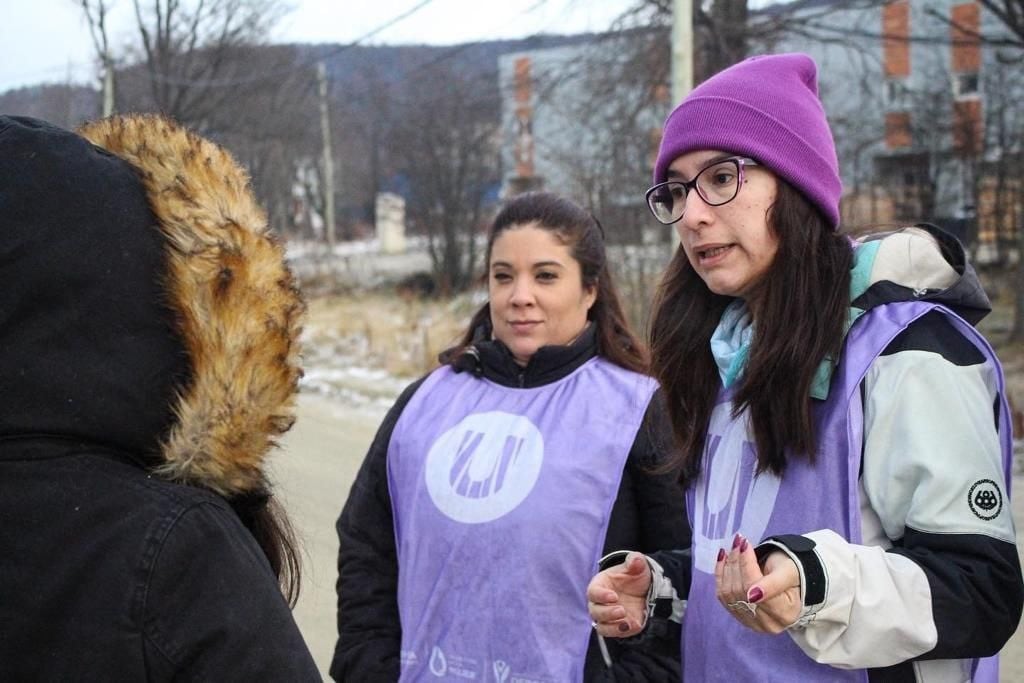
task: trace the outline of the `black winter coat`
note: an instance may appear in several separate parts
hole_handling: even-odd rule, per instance
[[[398,680],[401,631],[397,602],[398,573],[386,463],[391,434],[403,410],[423,380],[408,386],[384,419],[357,476],[337,524],[339,539],[338,619],[339,637],[330,673],[336,681],[378,683]],[[655,475],[648,471],[666,455],[672,439],[659,390],[652,399],[627,460],[605,538],[604,553],[627,548],[646,552],[677,547],[689,547],[690,537],[683,492],[672,473]],[[502,385],[527,388],[545,385],[568,375],[597,353],[594,332],[587,330],[573,346],[540,348],[524,369],[517,365],[500,341],[477,342],[475,360],[467,364],[463,359],[454,366],[456,370],[468,371]],[[675,637],[645,642],[641,648],[622,641],[605,641],[614,664],[610,669],[605,665],[595,634],[591,635],[584,675],[585,681],[679,682],[680,675],[678,630]]]
[[[221,497],[195,487],[172,484],[150,476],[138,462],[103,447],[51,438],[0,441],[0,681],[312,681],[320,678],[263,553],[232,508]]]
[[[0,116],[0,431],[0,681],[308,681],[321,680],[253,528],[254,511],[269,493],[260,466],[272,439],[286,428],[298,371],[290,347],[299,332],[294,316],[303,309],[280,251],[266,235],[243,172],[221,149],[155,116],[91,123],[89,139],[33,119]]]

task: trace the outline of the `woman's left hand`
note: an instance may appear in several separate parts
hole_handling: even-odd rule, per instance
[[[730,551],[721,550],[715,567],[716,595],[719,601],[741,624],[758,632],[778,634],[797,621],[802,611],[799,571],[795,563],[782,551],[773,552],[766,558],[763,569],[759,565],[752,545],[743,536],[737,535]]]

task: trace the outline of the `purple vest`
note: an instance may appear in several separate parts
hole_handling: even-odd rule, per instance
[[[591,630],[584,589],[595,572],[625,463],[656,385],[654,381],[595,357],[567,376],[549,385],[528,389],[509,388],[443,367],[430,375],[412,397],[396,425],[388,449],[388,473],[399,567],[398,601],[402,630],[401,681],[429,680],[560,683],[581,680]]]
[[[755,477],[756,458],[754,446],[747,438],[748,412],[735,419],[731,417],[732,391],[724,390],[712,414],[700,478],[687,492],[688,511],[693,524],[693,572],[682,636],[685,680],[694,681],[867,681],[865,670],[843,670],[814,662],[786,635],[773,636],[756,633],[738,624],[715,599],[714,567],[719,548],[729,549],[737,531],[753,542],[775,534],[799,534],[829,527],[853,543],[861,543],[858,482],[863,442],[863,413],[858,387],[872,362],[908,324],[932,310],[944,312],[952,324],[990,360],[999,365],[990,346],[970,325],[942,306],[914,302],[883,305],[864,314],[849,331],[841,362],[833,374],[827,400],[813,407],[819,443],[815,464],[811,465],[803,458],[790,458],[783,478],[767,473]],[[1006,482],[1010,481],[1011,434],[1004,429],[1002,441]],[[975,681],[995,681],[983,668],[976,671]],[[1009,424],[1008,407],[1004,399],[1001,425]]]

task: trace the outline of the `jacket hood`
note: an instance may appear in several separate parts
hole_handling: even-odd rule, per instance
[[[877,306],[903,301],[928,301],[944,305],[974,325],[990,311],[990,303],[960,243],[952,236],[929,223],[892,231],[871,233],[854,241],[854,257],[850,281],[850,304],[846,324],[847,330],[867,311]],[[723,387],[728,387],[740,378],[745,369],[754,332],[753,322],[743,301],[737,298],[725,309],[710,341],[711,350],[717,364]],[[818,366],[810,390],[812,398],[823,400],[828,396],[834,365],[827,357]]]
[[[263,489],[262,461],[277,438],[293,425],[294,401],[300,376],[298,335],[304,304],[284,257],[284,247],[270,234],[266,217],[251,191],[248,175],[225,150],[165,119],[152,116],[132,116],[99,121],[80,128],[80,135],[139,169],[150,204],[166,241],[167,267],[164,279],[168,301],[176,317],[192,371],[188,383],[180,389],[173,405],[176,419],[162,446],[163,463],[158,470],[171,479],[199,483],[226,495]]]
[[[931,224],[921,224],[892,231],[871,234],[858,239],[851,285],[852,307],[864,311],[886,303],[915,300],[934,302],[946,306],[972,324],[976,324],[990,312],[991,304],[961,244],[954,236]]]
[[[251,192],[248,176],[225,150],[161,117],[125,115],[87,124],[74,134],[31,119],[0,117],[0,174],[15,185],[0,191],[0,223],[7,223],[0,248],[0,275],[18,286],[0,295],[0,395],[5,395],[5,413],[0,419],[0,437],[53,436],[97,444],[143,456],[156,473],[170,480],[203,486],[228,497],[265,491],[263,462],[275,439],[291,426],[298,379],[298,332],[304,305],[284,260],[283,247],[269,234],[266,218]]]

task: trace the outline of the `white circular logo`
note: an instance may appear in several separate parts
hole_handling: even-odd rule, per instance
[[[998,516],[1002,509],[1003,503],[1003,496],[997,483],[989,478],[975,482],[971,487],[968,494],[968,503],[973,513],[981,519],[986,521],[991,520]]]
[[[544,458],[544,446],[542,434],[528,418],[499,411],[472,414],[442,434],[430,448],[425,465],[425,482],[432,501],[443,514],[456,521],[470,524],[493,521],[515,509],[529,494],[537,481]]]

